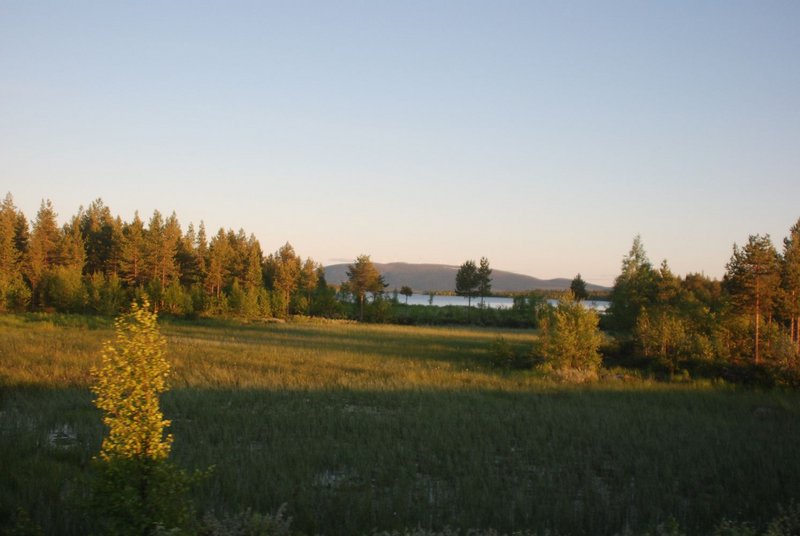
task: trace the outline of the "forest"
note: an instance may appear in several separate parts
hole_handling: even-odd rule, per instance
[[[114,315],[128,307],[132,299],[147,297],[159,313],[178,317],[225,316],[247,318],[284,318],[300,315],[407,324],[470,324],[511,327],[538,327],[552,309],[539,291],[517,297],[510,311],[480,309],[477,315],[462,307],[431,308],[422,306],[403,306],[389,294],[367,255],[360,256],[349,269],[350,280],[337,289],[327,284],[322,266],[309,257],[302,259],[288,242],[276,252],[265,255],[255,235],[221,228],[209,238],[203,223],[182,227],[175,212],[166,218],[156,210],[145,224],[138,214],[126,223],[98,198],[59,226],[54,205],[46,199],[31,222],[16,206],[9,192],[0,207],[0,312],[41,311]],[[700,373],[737,379],[739,375],[793,383],[800,349],[800,220],[792,226],[779,251],[768,236],[751,235],[743,245],[734,245],[722,281],[699,274],[674,275],[665,259],[658,267],[652,264],[638,235],[624,258],[612,290],[610,309],[597,320],[607,336],[601,350],[605,361],[674,374]],[[457,293],[471,297],[491,294],[491,270],[485,257],[478,266],[467,260],[453,283]],[[573,282],[573,300],[584,298],[579,275]],[[475,280],[465,283],[465,268]]]
[[[290,314],[341,315],[334,291],[326,285],[321,266],[310,258],[301,259],[288,243],[273,254],[265,256],[257,239],[241,230],[237,232],[221,229],[209,239],[203,222],[196,228],[190,223],[184,233],[175,213],[166,218],[156,210],[146,224],[137,213],[131,222],[125,222],[98,199],[69,219],[63,227],[58,227],[56,211],[50,201],[44,201],[31,224],[22,212],[15,208],[12,195],[7,194],[0,209],[0,310],[16,312],[33,310],[113,315],[129,305],[131,299],[147,295],[160,312],[177,316],[214,315],[228,314],[249,317],[285,317]]]

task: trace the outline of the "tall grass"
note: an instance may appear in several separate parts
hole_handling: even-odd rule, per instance
[[[761,523],[773,516],[777,505],[800,497],[800,407],[797,393],[749,391],[711,384],[606,383],[580,387],[556,385],[526,373],[500,373],[489,365],[488,348],[500,333],[513,345],[531,345],[533,332],[339,324],[244,325],[231,322],[163,323],[173,370],[173,389],[164,399],[165,414],[173,421],[175,461],[188,468],[216,467],[195,492],[200,510],[236,511],[248,508],[270,512],[286,501],[296,529],[311,533],[351,535],[407,527],[492,527],[504,531],[533,528],[568,534],[615,534],[628,529],[639,533],[671,518],[693,533],[706,533],[724,517]],[[82,509],[88,461],[98,450],[103,431],[87,390],[90,366],[96,362],[101,342],[112,335],[111,326],[85,317],[0,317],[0,526],[7,525],[14,510],[23,506],[48,533],[82,534],[91,526]]]

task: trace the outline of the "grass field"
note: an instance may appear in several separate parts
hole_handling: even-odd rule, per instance
[[[762,523],[774,515],[778,506],[800,497],[800,394],[780,391],[763,392],[709,384],[614,380],[581,387],[554,384],[525,372],[503,373],[488,365],[488,348],[499,334],[519,347],[532,343],[534,332],[307,323],[248,325],[219,321],[162,324],[173,368],[172,389],[162,401],[175,438],[173,459],[188,469],[216,467],[194,492],[200,511],[233,512],[247,508],[270,513],[286,502],[295,529],[309,534],[352,535],[405,527],[444,527],[549,530],[564,534],[640,533],[672,518],[690,533],[705,534],[724,518]],[[49,534],[84,534],[90,525],[81,506],[85,496],[88,463],[98,451],[103,431],[88,390],[89,368],[98,361],[101,343],[112,336],[111,322],[102,318],[51,316],[0,317],[0,533],[20,506]]]

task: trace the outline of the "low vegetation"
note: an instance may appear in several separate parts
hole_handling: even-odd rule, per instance
[[[165,516],[146,515],[133,525],[148,533],[156,516],[164,533],[179,528],[198,534],[460,534],[538,533],[557,534],[793,534],[799,524],[800,458],[794,455],[800,436],[800,393],[782,389],[800,387],[800,221],[791,229],[780,254],[767,236],[752,235],[742,248],[735,245],[722,282],[698,274],[674,275],[665,261],[654,269],[637,236],[615,281],[608,313],[599,317],[579,303],[588,294],[579,274],[570,285],[574,298],[551,308],[541,294],[515,297],[512,309],[409,306],[387,296],[384,281],[366,254],[358,257],[339,289],[327,285],[321,265],[298,256],[289,243],[265,257],[255,236],[220,229],[209,241],[202,223],[183,232],[175,214],[122,222],[98,199],[58,228],[52,203],[44,201],[31,226],[8,194],[0,207],[0,311],[18,316],[0,316],[0,532],[76,534],[119,532],[136,501],[160,509],[146,482],[175,483],[159,489],[183,496],[192,481],[186,471],[215,467],[191,489],[191,500]],[[100,344],[113,335],[112,319],[132,301],[149,300],[160,314],[171,376],[152,423],[171,423],[174,445],[166,438],[153,481],[142,480],[139,461],[117,460],[104,445],[100,459],[113,465],[97,470],[104,429],[90,391],[93,369],[117,354]],[[464,262],[453,283],[457,293],[477,302],[491,293],[491,269],[487,258]],[[98,406],[108,413],[104,398],[118,383],[103,367],[93,383]],[[121,445],[137,434],[119,433],[108,435]],[[172,445],[170,466],[161,464]],[[133,487],[117,484],[138,477]]]
[[[726,521],[739,529],[746,523],[762,534],[800,492],[800,458],[794,455],[800,436],[800,395],[785,390],[759,391],[677,377],[674,382],[657,382],[629,369],[603,369],[600,380],[577,386],[542,377],[536,369],[523,371],[493,366],[491,349],[500,336],[516,353],[535,346],[535,332],[468,328],[427,328],[339,323],[250,324],[227,320],[171,321],[161,322],[172,372],[171,390],[163,395],[162,406],[173,436],[172,459],[185,470],[215,468],[191,493],[199,517],[219,533],[249,524],[276,524],[304,534],[455,534],[473,527],[487,534],[527,530],[541,534],[662,534],[657,527],[678,527],[674,533],[707,534]],[[102,342],[114,336],[111,321],[101,317],[29,315],[0,317],[0,526],[8,529],[26,518],[46,533],[85,534],[95,528],[85,509],[90,498],[91,460],[99,452],[104,431],[90,392],[91,366],[98,366]]]

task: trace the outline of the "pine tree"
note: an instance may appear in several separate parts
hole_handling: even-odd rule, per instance
[[[790,230],[789,236],[784,239],[784,247],[781,262],[781,280],[783,308],[790,321],[790,336],[795,346],[796,352],[800,354],[800,218]]]
[[[12,195],[9,192],[0,206],[0,276],[10,280],[13,277],[19,272],[20,254],[16,241],[17,210],[14,204]]]
[[[382,276],[370,259],[369,255],[362,255],[358,256],[354,264],[349,265],[346,273],[348,278],[347,287],[356,299],[359,305],[359,320],[363,321],[364,305],[367,293],[373,293],[373,295],[384,291],[386,284]]]
[[[25,241],[27,230],[27,223],[22,213],[17,211],[9,192],[0,206],[0,311],[13,310],[22,310],[28,305],[31,295],[30,290],[23,280],[21,269],[23,252],[22,248],[26,247]]]
[[[471,306],[471,299],[477,295],[478,289],[481,282],[477,266],[473,260],[468,260],[461,265],[456,275],[455,286],[456,293],[461,296],[466,296],[468,299],[468,310]]]
[[[203,221],[201,220],[198,229],[196,243],[196,254],[201,277],[201,279],[204,279],[207,268],[208,260],[208,243],[206,229]]]
[[[189,223],[187,227],[186,233],[182,236],[177,245],[175,260],[177,265],[177,269],[180,275],[180,284],[184,286],[189,287],[200,282],[201,278],[200,265],[196,249],[197,238],[193,223]]]
[[[764,316],[771,320],[779,286],[780,277],[777,253],[768,235],[751,235],[746,245],[740,248],[734,243],[733,252],[724,279],[725,286],[737,305],[751,312],[754,326],[754,360],[757,365],[761,359],[760,331]]]
[[[294,305],[299,312],[307,314],[311,310],[313,294],[317,287],[320,266],[310,258],[308,258],[302,263],[298,278],[297,290],[295,294]]]
[[[205,286],[208,293],[219,300],[222,296],[222,292],[227,283],[228,278],[230,274],[229,265],[229,261],[232,253],[228,239],[225,233],[224,229],[220,228],[218,232],[211,241],[209,248],[207,274],[206,272]]]
[[[16,218],[14,240],[19,257],[19,262],[20,264],[27,254],[29,248],[30,236],[30,231],[28,221],[24,214],[20,211],[19,211]]]
[[[477,273],[478,275],[478,287],[477,291],[481,298],[481,307],[484,307],[484,297],[491,295],[491,278],[492,270],[486,257],[481,257]]]
[[[60,232],[56,220],[57,216],[50,201],[42,201],[33,226],[30,239],[30,245],[27,259],[25,263],[25,272],[35,292],[45,271],[57,265],[59,253]]]
[[[78,273],[82,273],[86,262],[86,251],[80,227],[81,216],[80,214],[72,218],[69,224],[64,226],[58,248],[59,254],[59,265],[74,271]]]
[[[291,302],[291,296],[298,286],[301,269],[301,260],[296,254],[294,248],[288,242],[276,252],[268,257],[265,263],[265,270],[272,287],[275,291],[279,292],[282,300],[280,310],[278,311],[281,316],[285,316],[289,314],[289,306]]]
[[[144,261],[144,270],[147,280],[156,280],[162,288],[166,288],[170,282],[178,276],[177,265],[175,260],[178,244],[182,234],[175,212],[165,222],[159,211],[155,210],[148,224],[148,228],[145,234]]]
[[[120,250],[120,270],[122,274],[122,278],[131,286],[137,286],[142,285],[145,281],[144,261],[145,251],[145,232],[143,222],[136,211],[132,222],[124,226],[122,232],[122,238]]]
[[[102,273],[108,275],[115,272],[114,259],[115,240],[117,237],[115,231],[116,224],[109,208],[105,206],[102,200],[98,198],[90,204],[88,208],[81,217],[80,227],[86,250],[86,263],[85,272],[89,274]]]
[[[247,241],[246,248],[246,257],[244,265],[243,281],[247,290],[263,287],[263,273],[262,269],[263,261],[263,254],[259,243],[255,236],[251,234]]]
[[[408,305],[408,298],[413,295],[413,289],[409,286],[405,285],[401,287],[400,292],[405,298],[405,304]]]

